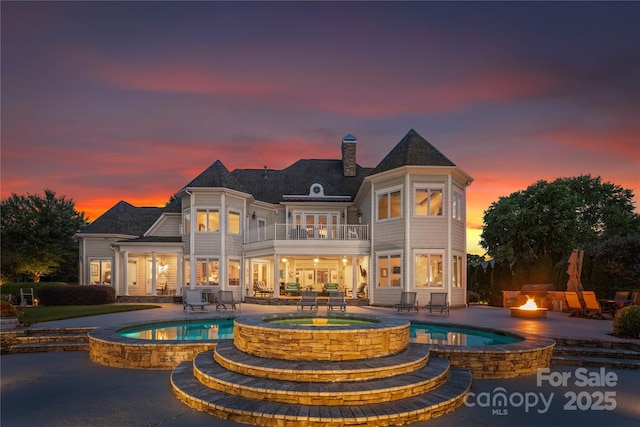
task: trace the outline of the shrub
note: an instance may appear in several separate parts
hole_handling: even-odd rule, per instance
[[[45,286],[65,286],[68,284],[61,282],[52,282],[48,283],[40,282],[36,283],[32,282],[13,282],[9,283],[4,283],[0,288],[3,295],[9,294],[13,295],[13,302],[20,305],[20,289],[27,289],[31,288],[34,290],[35,298],[39,298],[39,289]]]
[[[468,303],[478,303],[480,300],[480,295],[477,293],[472,291],[468,291],[467,294]]]
[[[0,301],[0,317],[3,318],[14,317],[19,319],[24,316],[24,312],[22,311],[20,307],[15,306],[7,301]]]
[[[115,290],[111,286],[97,285],[89,285],[85,286],[44,286],[39,289],[38,296],[40,305],[50,306],[73,305],[94,305],[109,304],[115,302],[116,298]]]
[[[636,338],[640,337],[640,306],[628,306],[618,310],[617,309],[613,322],[613,335],[620,337],[627,337]]]

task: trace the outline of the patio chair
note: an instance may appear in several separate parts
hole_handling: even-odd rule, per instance
[[[640,292],[634,292],[632,299],[631,305],[640,306]]]
[[[229,308],[236,310],[236,305],[240,305],[240,302],[235,300],[234,296],[233,291],[226,291],[218,290],[218,296],[216,302],[216,311],[223,307],[226,311]]]
[[[308,306],[310,310],[316,309],[314,310],[318,311],[317,296],[316,292],[302,292],[301,299],[297,303],[297,310],[301,310],[304,311],[304,308]]]
[[[568,310],[570,313],[570,317],[580,317],[584,316],[585,312],[584,308],[578,297],[577,292],[568,291],[564,293],[567,304]]]
[[[603,312],[602,308],[596,297],[595,292],[591,291],[582,291],[582,297],[585,304],[585,313],[587,317],[595,318],[604,319]]]
[[[448,294],[447,292],[432,292],[430,296],[430,302],[424,306],[424,310],[428,310],[429,315],[433,313],[433,310],[439,310],[440,314],[444,314],[449,315],[449,306],[447,298]]]
[[[400,298],[400,302],[394,305],[394,309],[399,312],[402,312],[403,310],[407,310],[407,312],[413,312],[418,313],[418,306],[416,300],[417,296],[417,292],[402,292]]]
[[[198,309],[202,312],[208,312],[208,309],[205,307],[210,304],[204,300],[201,290],[185,290],[183,298],[183,311],[187,311],[189,313],[195,312],[196,309]]]
[[[323,287],[322,292],[323,295],[327,295],[331,292],[338,292],[339,286],[337,283],[324,283]]]
[[[366,282],[361,282],[358,287],[357,290],[357,297],[360,298],[365,298],[365,291],[367,284]]]
[[[335,292],[331,291],[333,292],[329,292],[329,298],[327,304],[327,309],[333,311],[336,307],[341,311],[346,312],[346,305],[345,296],[344,292]]]
[[[285,284],[285,295],[294,294],[299,295],[300,293],[300,284],[296,282],[289,282]]]
[[[273,290],[269,288],[268,287],[265,281],[258,281],[254,282],[254,294],[264,296],[265,294],[268,296],[272,294],[273,294]]]

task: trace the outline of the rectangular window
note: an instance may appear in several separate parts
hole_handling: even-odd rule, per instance
[[[199,232],[215,232],[219,231],[219,214],[218,210],[212,210],[207,209],[203,210],[197,210],[196,216],[197,230]]]
[[[397,218],[401,216],[401,190],[396,190],[398,191],[394,191],[383,193],[379,193],[377,197],[378,209],[377,208],[378,216],[378,220],[381,220],[393,218]]]
[[[240,234],[240,228],[241,230],[240,223],[240,213],[236,212],[229,211],[228,216],[228,233],[231,234]]]
[[[90,284],[101,284],[110,285],[112,281],[111,272],[111,260],[99,259],[95,259],[90,261]]]
[[[183,229],[183,234],[189,234],[190,232],[190,210],[185,210],[183,213],[184,222]]]
[[[229,286],[240,286],[240,260],[228,260],[228,280]]]
[[[462,287],[463,272],[462,267],[463,269],[463,257],[458,255],[453,256],[452,287]]]
[[[420,253],[415,256],[414,272],[415,270],[414,285],[417,288],[443,287],[443,255],[436,253]]]
[[[415,193],[415,214],[418,216],[443,216],[443,192],[441,189],[421,188],[416,188]]]
[[[401,278],[401,255],[383,255],[378,257],[378,287],[402,287]]]
[[[196,285],[219,285],[219,265],[217,259],[200,258],[196,260]]]
[[[452,199],[452,215],[453,219],[461,221],[463,220],[463,201],[464,199],[462,194],[456,191],[454,191]]]

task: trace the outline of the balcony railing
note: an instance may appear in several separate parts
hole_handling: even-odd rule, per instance
[[[244,243],[253,243],[262,241],[279,240],[368,240],[368,226],[359,224],[332,225],[330,226],[299,226],[288,224],[276,224],[278,223],[248,230]]]

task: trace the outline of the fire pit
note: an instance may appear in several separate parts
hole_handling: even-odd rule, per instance
[[[518,307],[511,307],[511,317],[533,319],[547,318],[547,308],[539,308],[535,302],[535,298],[528,298],[527,303]]]

